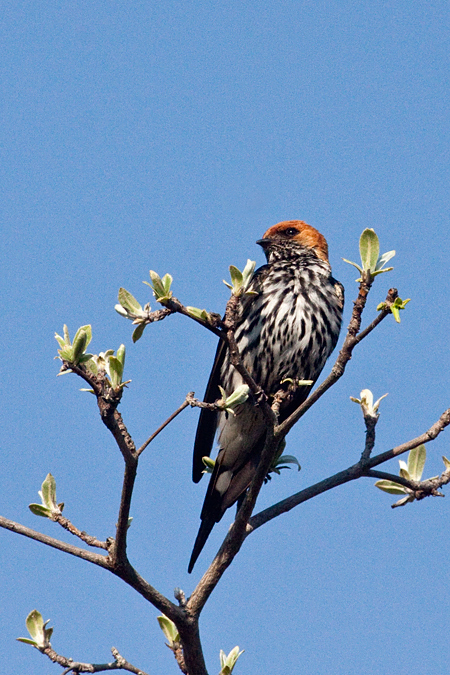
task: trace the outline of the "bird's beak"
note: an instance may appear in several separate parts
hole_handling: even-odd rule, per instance
[[[270,245],[272,240],[268,238],[262,238],[264,239],[257,240],[256,243],[261,246],[264,250]]]

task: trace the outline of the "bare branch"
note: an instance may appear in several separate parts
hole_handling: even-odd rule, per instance
[[[222,328],[222,320],[219,314],[213,313],[208,313],[210,318],[206,320],[193,316],[183,304],[175,297],[170,297],[172,298],[164,300],[163,304],[172,312],[181,314],[200,324],[201,325],[221,339],[226,339]]]
[[[113,435],[125,461],[136,454],[136,449],[133,441],[123,421],[121,414],[117,411],[117,407],[120,402],[123,392],[123,387],[117,390],[113,389],[105,373],[101,372],[96,375],[92,373],[83,365],[77,365],[70,362],[63,361],[61,371],[71,370],[89,384],[96,396],[101,418],[103,422]]]
[[[20,524],[0,516],[0,527],[22,535],[69,554],[81,558],[106,569],[110,569],[109,557],[83,549],[54,538],[44,534],[40,533]]]
[[[126,560],[127,535],[129,524],[130,511],[132,495],[137,472],[138,461],[137,457],[126,460],[119,511],[116,529],[116,535],[114,544],[110,549],[110,554],[113,566],[119,565],[123,564]]]
[[[142,670],[137,668],[125,660],[114,647],[111,650],[114,658],[114,662],[101,664],[96,664],[77,662],[72,659],[58,654],[55,650],[49,646],[44,648],[40,648],[39,651],[48,657],[52,662],[57,663],[65,669],[61,675],[66,675],[71,672],[76,673],[95,673],[116,670],[124,670],[139,675],[148,675]]]
[[[450,408],[445,411],[435,423],[423,434],[390,450],[380,454],[372,458],[369,463],[371,468],[383,463],[388,460],[398,456],[422,444],[425,444],[435,439],[450,423]]]
[[[80,531],[70,520],[60,514],[56,514],[51,516],[51,520],[57,523],[72,534],[77,537],[90,546],[100,548],[107,550],[108,546],[107,542],[100,541],[95,537],[88,534],[84,531]]]
[[[250,519],[247,535],[271,520],[320,494],[345,483],[370,474],[371,469],[420,445],[434,440],[450,423],[450,407],[440,417],[438,421],[434,424],[423,434],[390,450],[358,463],[295,494],[260,512]],[[402,482],[395,477],[396,482]],[[407,487],[411,487],[410,483]]]
[[[194,392],[189,392],[185,400],[177,410],[172,413],[169,417],[145,442],[136,452],[138,458],[141,454],[148,446],[161,431],[169,424],[187,407],[192,404],[188,399],[189,397],[194,395]]]

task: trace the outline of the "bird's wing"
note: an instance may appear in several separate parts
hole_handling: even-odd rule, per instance
[[[203,475],[204,465],[201,458],[205,456],[210,456],[213,444],[218,421],[218,411],[214,411],[203,408],[201,410],[195,438],[193,457],[193,482],[198,483]],[[212,370],[209,379],[204,398],[204,402],[213,403],[219,396],[220,373],[227,349],[225,342],[221,339],[218,345]]]
[[[218,412],[205,409],[201,409],[200,415],[195,438],[193,457],[193,482],[198,483],[202,477],[204,469],[204,465],[201,458],[205,456],[210,456],[218,423]],[[226,355],[227,349],[225,342],[221,340],[218,345],[214,362],[204,397],[204,401],[210,403],[214,402],[219,396],[219,391],[218,387],[221,382],[220,372]],[[251,290],[258,292],[261,281],[267,273],[269,269],[269,265],[263,265],[254,274],[250,287]],[[247,305],[252,302],[254,296],[248,295],[242,299],[242,315],[245,315]]]

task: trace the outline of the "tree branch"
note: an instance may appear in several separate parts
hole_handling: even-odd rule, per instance
[[[450,423],[450,408],[440,416],[438,421],[434,424],[423,434],[390,450],[358,463],[295,494],[260,512],[250,519],[246,536],[266,523],[282,514],[287,512],[304,502],[337,486],[364,476],[370,475],[369,471],[374,467],[379,465],[422,444],[434,440]],[[402,482],[395,477],[396,482]],[[410,488],[411,484],[405,486]]]
[[[52,515],[51,520],[58,523],[62,527],[68,531],[75,536],[79,538],[84,542],[90,546],[108,550],[108,546],[107,542],[100,541],[95,537],[88,534],[84,531],[80,531],[70,520],[60,514],[56,515]]]
[[[32,529],[0,516],[0,527],[22,535],[74,556],[88,561],[106,569],[110,569],[109,557],[83,549],[33,530]]]
[[[94,673],[115,670],[124,670],[139,675],[148,675],[142,670],[137,668],[125,660],[114,646],[111,650],[114,658],[114,663],[96,664],[76,662],[71,658],[64,657],[53,650],[51,646],[43,648],[40,648],[39,651],[47,656],[52,662],[57,663],[65,669],[61,675],[66,675],[71,672],[76,673]]]
[[[188,600],[186,606],[187,610],[195,616],[199,615],[212,592],[227,568],[231,563],[241,547],[243,542],[247,535],[246,531],[250,517],[255,505],[258,496],[279,444],[279,440],[273,436],[273,429],[268,429],[264,448],[255,474],[234,522],[231,527],[214,559]]]
[[[169,417],[145,442],[136,452],[138,458],[141,454],[148,446],[160,432],[178,416],[184,409],[190,405],[189,397],[194,395],[194,392],[189,392],[185,400],[177,410],[172,413]]]

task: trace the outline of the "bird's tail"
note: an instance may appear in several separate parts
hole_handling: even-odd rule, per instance
[[[212,518],[205,518],[201,523],[195,542],[191,556],[188,568],[188,573],[191,573],[196,562],[217,520],[214,517]]]

